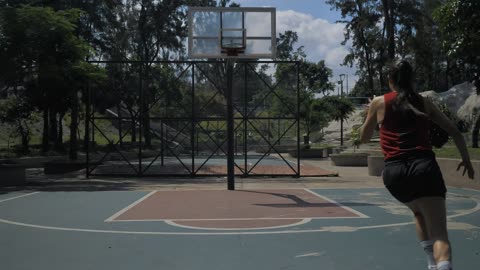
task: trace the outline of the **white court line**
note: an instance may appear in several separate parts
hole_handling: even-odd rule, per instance
[[[473,189],[469,188],[460,188],[464,190],[473,191],[479,193],[480,193],[480,190]],[[457,188],[459,187],[454,187],[448,186],[448,188]]]
[[[29,193],[27,194],[21,195],[14,197],[2,200],[0,200],[0,203],[6,202],[7,201],[12,200],[23,197],[30,196],[41,192],[31,192],[33,193]]]
[[[291,220],[306,219],[307,217],[303,217],[281,218],[274,218],[265,217],[261,218],[224,218],[202,219],[147,219],[141,220],[143,219],[133,220],[114,220],[110,222],[156,222],[161,221],[159,222],[174,221],[234,221],[257,220]],[[313,220],[322,219],[355,219],[360,217],[309,217],[307,218],[310,219],[315,219]]]
[[[110,222],[115,221],[115,219],[129,210],[142,202],[157,192],[155,189],[154,191],[152,191],[146,195],[128,206],[121,210],[116,213],[104,221],[105,222]]]
[[[0,223],[40,229],[44,229],[61,231],[80,232],[101,233],[118,234],[141,235],[170,235],[174,236],[185,235],[208,236],[221,235],[256,235],[279,234],[315,233],[318,232],[331,232],[332,228],[326,228],[320,227],[319,229],[301,230],[271,231],[258,231],[254,232],[250,231],[244,232],[165,232],[133,231],[105,230],[86,229],[62,227],[38,225],[12,221],[4,219],[0,219]],[[395,227],[414,224],[414,222],[402,222],[404,223],[399,223],[376,225],[369,226],[353,227],[349,232],[360,230],[382,228]],[[480,200],[472,198],[471,199],[476,202],[476,206],[473,208],[465,210],[455,215],[447,216],[449,218],[457,217],[472,214],[480,210]]]
[[[309,189],[307,189],[305,188],[304,190],[322,199],[332,203],[346,210],[354,213],[358,215],[360,219],[361,218],[370,218],[370,217],[360,212],[335,201],[328,198],[324,196],[320,195]]]
[[[303,225],[311,221],[311,219],[309,218],[303,218],[302,220],[296,223],[289,224],[276,226],[267,227],[251,228],[217,228],[197,227],[184,225],[174,222],[179,220],[172,221],[174,220],[166,220],[165,223],[175,227],[179,227],[183,228],[201,230],[216,230],[220,231],[237,230],[257,230],[274,229],[290,227],[301,225]]]

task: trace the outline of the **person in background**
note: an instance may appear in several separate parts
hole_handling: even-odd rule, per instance
[[[451,247],[447,232],[446,211],[446,187],[429,140],[429,128],[432,121],[448,132],[460,152],[462,159],[457,169],[464,167],[463,176],[466,172],[469,178],[474,179],[474,172],[463,136],[455,125],[429,100],[416,93],[414,87],[415,82],[413,69],[409,62],[404,60],[395,62],[391,67],[388,75],[390,92],[382,96],[375,97],[368,106],[368,112],[364,123],[360,129],[361,143],[369,142],[375,128],[380,124],[380,142],[385,161],[385,168],[382,175],[384,183],[388,191],[399,201],[405,204],[413,213],[416,225],[416,231],[421,245],[427,254],[428,269],[453,270]]]

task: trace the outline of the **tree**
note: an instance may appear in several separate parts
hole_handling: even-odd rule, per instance
[[[442,48],[447,57],[449,65],[448,68],[458,69],[461,75],[459,79],[471,81],[480,79],[480,56],[477,51],[480,46],[480,2],[476,0],[448,0],[441,6],[434,11],[434,20],[438,25],[442,41]],[[452,76],[452,73],[447,75]]]
[[[5,99],[0,100],[0,122],[5,123],[13,124],[15,127],[14,131],[16,135],[20,135],[22,148],[21,151],[23,153],[29,153],[29,145],[31,134],[29,123],[33,118],[33,109],[29,102],[25,100],[25,97],[21,95],[19,96],[13,96],[13,95]]]
[[[464,80],[475,81],[477,88],[477,94],[479,89],[478,84],[480,80],[480,56],[477,51],[480,46],[480,2],[475,0],[448,0],[441,6],[434,11],[434,18],[438,25],[443,43],[442,49],[446,54],[448,61],[447,63],[451,63],[453,67],[447,66],[447,68],[458,69],[462,75],[459,77]],[[480,127],[480,119],[477,115],[477,119],[474,122],[472,132],[472,145],[478,148],[478,139]],[[446,74],[450,76],[453,74]]]
[[[352,67],[355,63],[363,72],[357,75],[365,75],[371,95],[381,92],[375,86],[374,82],[376,75],[375,69],[376,45],[381,38],[380,30],[378,24],[381,18],[377,1],[369,0],[329,0],[325,2],[331,5],[332,9],[341,10],[342,20],[337,21],[345,24],[345,40],[340,44],[345,45],[351,39],[351,47],[347,55],[344,60],[344,64]],[[382,46],[378,51],[383,52]]]
[[[71,112],[70,137],[69,158],[74,161],[78,158],[77,154],[78,148],[78,128],[80,105],[80,99],[79,95],[86,90],[86,86],[85,82],[88,81],[92,86],[96,84],[103,84],[107,78],[104,69],[86,62],[80,61],[75,65],[71,66],[71,70],[69,70],[67,79],[70,83],[71,90],[69,100]]]
[[[274,95],[270,95],[271,113],[281,116],[293,115],[297,109],[297,102],[299,102],[296,97],[292,99],[292,94],[296,88],[298,79],[295,72],[293,72],[295,67],[291,64],[286,64],[282,63],[277,65],[274,73],[273,82],[277,84]],[[292,61],[305,61],[306,55],[302,46],[295,48],[295,45],[298,40],[298,33],[289,30],[282,33],[281,32],[277,38],[277,57],[279,60]],[[308,94],[300,93],[301,99],[306,97]]]
[[[333,120],[338,121],[340,121],[341,125],[340,129],[341,133],[341,145],[343,145],[343,123],[348,117],[350,115],[353,113],[354,109],[353,103],[348,99],[344,97],[332,96],[328,96],[324,97],[326,104],[327,102],[332,110],[330,114]]]
[[[2,10],[3,25],[1,38],[2,48],[1,58],[6,60],[2,64],[2,69],[10,69],[5,64],[10,65],[11,71],[8,78],[11,86],[22,85],[32,104],[43,112],[43,131],[42,144],[45,152],[48,148],[50,135],[56,138],[54,144],[59,145],[56,128],[54,132],[49,133],[52,122],[56,126],[56,117],[57,113],[65,112],[68,108],[68,102],[57,102],[61,100],[67,100],[70,95],[70,72],[74,71],[74,66],[84,59],[88,52],[88,45],[75,35],[76,24],[81,14],[80,10],[73,9],[61,11],[55,11],[51,8],[24,6],[18,8],[6,8]]]
[[[325,95],[334,90],[334,84],[329,80],[332,76],[332,70],[325,66],[324,60],[322,60],[317,63],[306,62],[302,62],[301,66],[300,87],[301,85],[300,92],[301,103],[300,110],[300,117],[303,121],[305,131],[306,141],[309,141],[311,132],[322,128],[329,122],[326,122],[327,116],[322,114],[328,113],[322,108],[322,104],[316,100],[315,94],[321,94]]]
[[[296,32],[290,31],[285,31],[284,33],[280,33],[277,39],[277,57],[283,60],[293,60],[300,61],[299,68],[300,68],[299,85],[300,87],[299,92],[300,101],[290,97],[291,93],[287,90],[292,88],[292,85],[296,85],[297,79],[293,72],[290,65],[282,64],[278,65],[274,75],[276,81],[280,82],[277,93],[280,98],[275,99],[273,110],[278,113],[284,115],[292,112],[292,108],[296,108],[296,102],[300,102],[300,109],[299,114],[305,130],[306,141],[309,141],[311,132],[322,128],[325,123],[325,116],[320,114],[325,112],[317,103],[315,95],[320,94],[324,95],[334,90],[334,84],[329,80],[332,76],[332,70],[326,66],[324,60],[314,63],[306,61],[306,55],[302,46],[294,48],[298,40],[298,36]]]
[[[417,89],[442,91],[447,87],[443,79],[445,71],[444,64],[445,58],[440,51],[440,41],[438,37],[437,27],[432,19],[432,11],[440,5],[441,1],[437,0],[422,1],[418,0],[401,1],[385,0],[378,1],[370,0],[330,0],[326,2],[334,9],[340,10],[343,18],[339,22],[345,23],[345,39],[341,45],[345,45],[351,41],[350,53],[344,58],[344,64],[358,67],[357,72],[359,84],[353,92],[354,95],[370,96],[374,94],[382,94],[388,91],[388,84],[386,79],[385,66],[391,61],[398,58],[408,58],[416,68],[417,79]]]
[[[321,130],[326,127],[327,127],[332,118],[331,112],[334,110],[331,106],[331,105],[325,98],[322,98],[318,99],[314,99],[311,104],[311,112],[312,116],[311,119],[313,120],[311,124],[312,128],[312,132],[314,130]]]

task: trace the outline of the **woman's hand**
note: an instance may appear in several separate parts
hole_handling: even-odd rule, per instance
[[[474,177],[474,170],[472,165],[471,162],[467,162],[461,161],[463,162],[460,162],[457,168],[457,171],[459,171],[461,167],[465,167],[464,168],[462,175],[463,177],[467,171],[468,178],[473,179]]]

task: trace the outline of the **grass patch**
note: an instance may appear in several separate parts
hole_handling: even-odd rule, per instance
[[[434,149],[434,151],[437,157],[442,158],[446,158],[461,159],[461,157],[460,153],[456,147],[443,147],[439,149]],[[468,148],[468,151],[470,155],[471,160],[480,160],[480,148]]]

